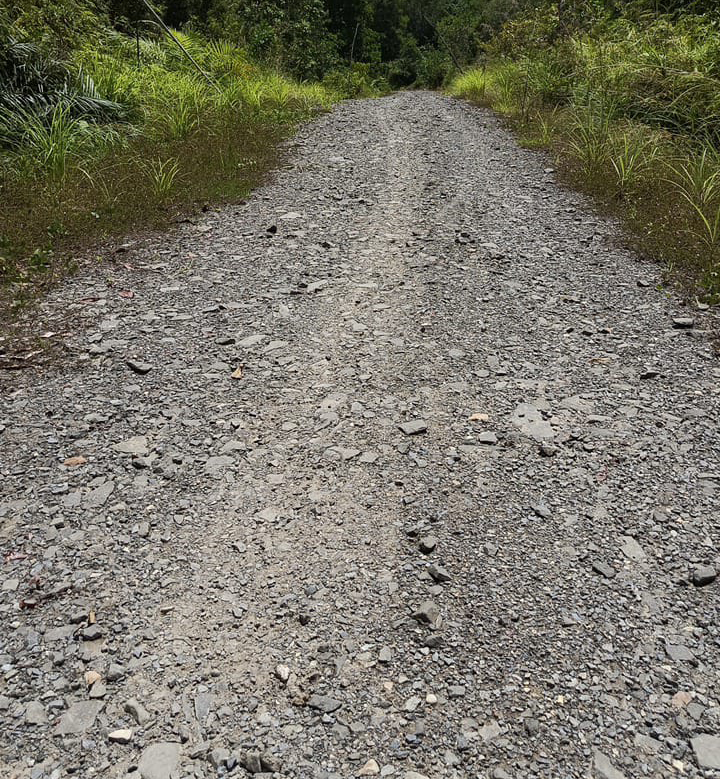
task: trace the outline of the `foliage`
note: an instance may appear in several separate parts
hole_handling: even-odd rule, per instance
[[[32,41],[44,50],[65,54],[72,51],[84,41],[90,39],[102,30],[104,19],[93,0],[15,0],[4,7],[0,7],[0,40],[5,41],[11,36],[25,42]]]
[[[627,2],[619,15],[602,2],[563,3],[564,15],[549,2],[508,22],[485,48],[485,64],[461,72],[449,87],[452,94],[488,104],[513,119],[528,143],[552,148],[572,181],[594,193],[632,227],[642,247],[676,268],[683,267],[710,297],[720,297],[720,43],[720,29],[714,17],[678,11],[674,16],[653,13],[641,2]]]
[[[8,38],[2,50],[0,104],[0,282],[3,299],[22,300],[42,281],[62,267],[60,250],[77,242],[160,219],[199,200],[244,196],[270,163],[277,141],[288,134],[297,121],[330,107],[340,95],[319,83],[300,83],[268,67],[253,63],[241,46],[224,40],[210,41],[196,31],[173,32],[200,67],[200,73],[169,36],[141,36],[137,41],[107,27],[98,39],[85,42],[62,59],[43,47]]]
[[[366,63],[355,63],[352,67],[339,69],[329,72],[324,78],[322,83],[329,91],[345,98],[364,98],[373,97],[390,91],[390,85],[382,78],[374,75],[372,67]]]
[[[37,46],[9,38],[0,42],[0,145],[9,147],[23,143],[27,125],[37,129],[38,125],[44,125],[49,131],[52,126],[56,128],[80,117],[86,122],[105,123],[120,121],[125,113],[121,104],[102,98],[89,74],[80,70],[74,72],[64,63],[43,54]]]

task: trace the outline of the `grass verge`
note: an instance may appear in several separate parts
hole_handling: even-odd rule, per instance
[[[720,35],[703,20],[685,19],[683,24],[670,25],[662,19],[640,29],[622,21],[594,33],[554,42],[546,19],[546,38],[533,27],[533,46],[522,40],[522,31],[510,25],[504,34],[512,40],[513,59],[502,53],[510,45],[500,37],[496,44],[495,57],[486,66],[469,69],[455,78],[448,90],[452,94],[490,107],[508,119],[523,145],[552,151],[568,183],[592,195],[602,208],[622,220],[634,248],[662,263],[668,277],[685,288],[688,294],[706,303],[720,303],[720,84],[715,75],[719,67]]]
[[[0,356],[11,348],[13,322],[29,319],[27,312],[52,283],[77,267],[75,258],[88,246],[144,228],[161,226],[203,204],[238,201],[257,185],[276,162],[278,143],[292,134],[299,122],[327,109],[342,96],[333,86],[299,83],[253,65],[236,46],[175,33],[203,72],[197,70],[170,39],[133,39],[108,31],[101,44],[74,52],[72,62],[54,63],[29,44],[8,44],[16,50],[4,52],[4,62],[14,62],[15,88],[0,95],[0,321],[5,331]],[[45,80],[41,99],[23,90],[24,81]],[[52,77],[61,74],[60,87],[53,93]]]

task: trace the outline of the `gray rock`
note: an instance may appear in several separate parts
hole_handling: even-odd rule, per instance
[[[140,456],[147,456],[149,453],[147,437],[143,436],[136,436],[114,445],[112,448],[117,452]]]
[[[496,740],[501,735],[502,731],[499,723],[495,719],[490,719],[479,729],[478,734],[481,739],[485,742],[491,742]]]
[[[598,779],[626,779],[625,774],[615,768],[608,757],[603,753],[596,749],[593,756],[593,762],[594,776]]]
[[[413,614],[413,618],[419,622],[432,625],[436,625],[440,615],[439,607],[432,601],[429,600],[422,602]]]
[[[37,725],[47,723],[47,716],[44,705],[39,701],[30,701],[25,706],[25,720],[28,724]]]
[[[143,725],[149,721],[151,716],[149,712],[145,709],[143,705],[133,698],[128,700],[124,705],[124,711],[132,717],[138,725]]]
[[[230,758],[230,751],[224,748],[216,747],[209,752],[208,759],[215,769],[219,769],[226,766],[226,761]]]
[[[342,702],[330,696],[313,694],[309,699],[307,705],[311,708],[318,710],[324,713],[331,713],[342,707]]]
[[[522,434],[531,438],[539,442],[552,440],[555,436],[553,429],[549,422],[545,421],[539,409],[534,405],[527,403],[521,403],[515,409],[511,417],[511,423],[520,430]]]
[[[668,657],[677,662],[683,662],[694,663],[696,659],[693,653],[685,645],[673,643],[669,641],[665,641],[665,649]]]
[[[420,539],[419,544],[419,548],[421,552],[425,554],[429,554],[433,552],[437,546],[438,540],[435,536],[427,536]]]
[[[109,667],[107,672],[106,677],[108,681],[113,682],[118,681],[124,677],[125,673],[125,669],[118,664],[112,663]]]
[[[270,754],[266,752],[261,752],[258,750],[249,750],[243,754],[239,761],[248,773],[255,775],[262,774],[272,775],[274,773],[279,773],[282,767],[280,761]]]
[[[412,436],[424,433],[427,431],[427,423],[421,419],[418,419],[410,421],[398,425],[399,428],[405,435]]]
[[[624,555],[633,562],[640,562],[646,559],[646,553],[636,539],[630,536],[621,536],[622,546],[621,548]]]
[[[498,438],[495,432],[489,431],[485,431],[477,435],[477,442],[484,445],[494,445],[498,443]]]
[[[248,349],[258,345],[267,339],[267,336],[260,334],[254,334],[245,338],[238,342],[239,347]]]
[[[699,566],[693,571],[692,578],[693,584],[697,587],[707,586],[715,581],[717,577],[717,570],[712,566],[706,565],[708,566]]]
[[[544,519],[548,519],[552,518],[552,512],[546,504],[538,502],[531,504],[531,509],[535,515],[539,517]]]
[[[91,699],[100,699],[104,698],[107,692],[106,685],[101,681],[96,681],[91,687],[88,694]]]
[[[241,765],[251,774],[259,774],[263,772],[261,757],[259,751],[250,750],[243,755],[240,761]]]
[[[691,738],[691,745],[697,762],[699,767],[705,769],[715,769],[720,770],[720,737],[708,734],[702,734]]]
[[[220,455],[216,456],[213,456],[208,459],[205,464],[205,472],[212,474],[217,474],[222,470],[235,464],[235,460],[232,456],[226,455]]]
[[[695,324],[695,319],[691,317],[676,317],[672,319],[673,329],[690,329],[694,328]]]
[[[56,735],[74,735],[81,734],[92,728],[99,713],[103,706],[102,701],[91,700],[93,701],[83,701],[77,702],[71,705],[68,710],[63,713],[55,731]]]
[[[114,482],[108,481],[91,490],[85,497],[85,503],[90,508],[100,508],[104,506],[110,496],[113,492],[115,488]]]
[[[616,573],[615,569],[611,566],[605,562],[601,560],[597,560],[592,562],[592,570],[607,579],[611,579],[615,577]]]
[[[97,623],[93,623],[80,631],[80,634],[83,641],[97,641],[103,637],[103,630]]]
[[[180,744],[173,742],[159,742],[147,746],[142,753],[138,766],[138,770],[142,779],[177,779],[181,750]]]
[[[445,583],[451,581],[451,576],[446,569],[439,565],[433,564],[428,567],[428,572],[434,581],[438,583]]]
[[[379,662],[386,664],[391,662],[392,658],[392,652],[391,648],[386,646],[381,648],[378,656]]]
[[[644,734],[636,733],[634,739],[634,745],[647,754],[657,754],[663,749],[663,743],[660,741]]]
[[[194,699],[194,710],[196,719],[203,725],[214,705],[214,697],[211,693],[203,692],[196,695]]]
[[[155,367],[151,364],[143,361],[135,360],[128,360],[127,364],[130,369],[137,374],[142,375],[146,375]]]
[[[410,712],[415,712],[422,702],[421,698],[417,696],[413,696],[406,700],[403,707],[405,711]]]
[[[280,773],[282,769],[281,761],[268,753],[266,752],[261,754],[261,764],[264,772],[268,774],[273,774]]]

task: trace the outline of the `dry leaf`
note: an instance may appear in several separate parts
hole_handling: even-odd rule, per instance
[[[243,370],[242,366],[240,366],[231,374],[231,378],[238,380],[242,378],[243,376]]]
[[[469,421],[480,422],[485,422],[489,421],[489,415],[482,413],[475,413],[469,417]]]
[[[68,467],[75,467],[86,464],[87,460],[82,456],[75,456],[66,459],[63,464]]]

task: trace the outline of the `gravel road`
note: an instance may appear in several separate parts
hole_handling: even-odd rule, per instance
[[[67,309],[73,331],[65,364],[41,371],[0,374],[0,775],[5,779],[182,779],[218,777],[453,779],[720,777],[720,635],[716,573],[720,565],[720,372],[707,331],[713,314],[682,305],[659,286],[659,271],[620,247],[618,228],[558,184],[546,157],[520,149],[492,114],[432,93],[406,93],[375,101],[345,103],[299,132],[283,169],[245,204],[201,215],[169,232],[117,248],[110,262],[72,278],[46,301],[46,311]]]

